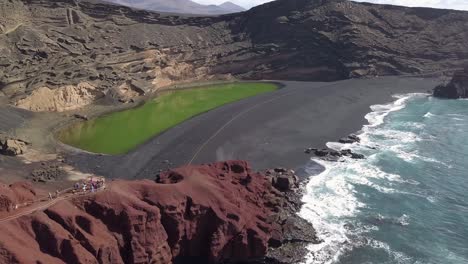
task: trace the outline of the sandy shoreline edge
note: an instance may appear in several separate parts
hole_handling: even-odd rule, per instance
[[[315,164],[303,150],[309,147],[325,147],[327,142],[336,141],[340,138],[360,130],[367,122],[365,115],[371,111],[370,105],[392,102],[394,94],[421,92],[426,92],[439,83],[438,79],[393,76],[368,79],[354,79],[327,83],[319,82],[264,81],[280,85],[281,89],[228,104],[196,116],[166,131],[126,154],[114,156],[85,152],[58,142],[50,131],[54,132],[75,121],[70,117],[72,113],[33,113],[8,107],[2,112],[1,117],[5,122],[5,127],[20,135],[32,135],[33,146],[47,153],[57,154],[65,159],[66,164],[83,173],[100,175],[111,178],[136,179],[148,178],[152,180],[159,171],[190,164],[199,164],[227,160],[248,160],[255,171],[277,167],[285,167],[295,169],[298,173],[306,176],[311,173],[310,168],[315,167],[317,174],[322,170],[321,166],[311,166]],[[79,112],[91,113],[90,117],[135,107],[131,105],[113,107],[98,105],[92,105]],[[22,165],[3,157],[0,167],[13,169]],[[309,166],[309,172],[303,169]],[[22,115],[22,120],[16,117]],[[144,100],[151,99],[145,96]]]
[[[358,79],[327,83],[305,82],[275,81],[284,85],[283,89],[249,98],[214,109],[184,122],[155,137],[129,153],[117,156],[107,156],[77,151],[63,151],[69,164],[83,171],[113,178],[153,178],[158,171],[190,164],[198,164],[226,160],[248,160],[254,169],[259,170],[280,166],[291,168],[299,171],[310,161],[310,157],[302,152],[306,147],[324,147],[327,142],[336,141],[340,138],[360,130],[367,122],[365,115],[371,111],[370,106],[393,101],[392,95],[402,93],[425,92],[430,90],[438,83],[438,79],[397,77],[382,77],[373,79]]]

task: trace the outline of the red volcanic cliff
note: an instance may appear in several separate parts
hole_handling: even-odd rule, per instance
[[[304,232],[304,224],[293,213],[298,204],[273,187],[271,181],[275,182],[276,172],[270,171],[270,177],[251,172],[247,163],[240,161],[233,161],[197,166],[190,166],[163,173],[156,180],[128,181],[118,180],[109,184],[108,189],[94,195],[82,196],[58,202],[44,210],[14,219],[0,224],[0,263],[154,263],[191,262],[198,261],[204,263],[234,262],[249,260],[260,260],[278,254],[283,255],[281,246],[302,243],[315,242],[315,234],[311,226]],[[307,233],[301,235],[294,237],[294,233]],[[290,183],[297,184],[293,178]]]
[[[21,204],[33,201],[36,197],[36,192],[33,188],[31,184],[26,182],[19,182],[11,185],[0,184],[0,215],[7,212],[12,211],[17,204]]]

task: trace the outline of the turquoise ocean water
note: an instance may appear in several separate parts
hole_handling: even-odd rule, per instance
[[[340,163],[316,161],[327,168],[321,174],[311,176],[304,199],[305,204],[299,214],[314,224],[323,243],[309,247],[310,253],[307,263],[405,263],[464,264],[468,263],[468,100],[442,100],[430,97],[424,94],[396,95],[396,101],[387,105],[375,105],[366,117],[370,123],[360,131],[361,143],[348,144],[328,143],[329,147],[336,149],[350,148],[359,153],[365,154],[367,158],[363,160],[353,160],[345,158]]]

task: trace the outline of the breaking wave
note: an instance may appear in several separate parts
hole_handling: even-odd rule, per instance
[[[355,152],[364,154],[366,159],[356,160],[346,157],[340,158],[339,162],[333,162],[316,159],[312,159],[326,168],[322,173],[310,177],[303,200],[304,204],[300,212],[301,216],[313,224],[322,243],[309,246],[309,254],[306,263],[340,263],[344,257],[348,263],[436,263],[419,256],[414,256],[411,251],[402,250],[398,245],[405,242],[395,242],[393,236],[387,242],[382,234],[391,230],[415,229],[413,221],[418,218],[404,207],[400,210],[397,204],[388,203],[388,198],[399,202],[412,201],[420,206],[438,206],[441,200],[440,193],[428,187],[433,182],[427,182],[428,178],[419,177],[420,174],[430,174],[435,171],[441,174],[445,171],[452,169],[453,165],[429,151],[435,143],[440,143],[439,134],[433,131],[433,118],[446,115],[437,112],[440,102],[429,97],[425,94],[409,94],[395,96],[397,100],[389,104],[372,106],[370,113],[365,116],[369,123],[363,127],[359,134],[360,143],[344,144],[330,141],[327,146],[336,150],[351,149]],[[456,118],[468,121],[468,112],[457,114]],[[440,258],[447,257],[441,253]]]

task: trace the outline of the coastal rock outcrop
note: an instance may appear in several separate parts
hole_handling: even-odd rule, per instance
[[[354,159],[365,159],[365,155],[354,152],[350,149],[337,150],[329,148],[305,148],[304,153],[308,154],[312,154],[319,158],[323,160],[330,161],[338,161],[342,157],[348,157]],[[340,138],[337,142],[344,144],[349,144],[358,143],[361,141],[360,137],[354,134],[351,134],[346,137]]]
[[[360,142],[360,138],[356,135],[352,134],[338,140],[339,143],[347,144],[351,144],[356,142]]]
[[[278,263],[291,263],[304,257],[307,243],[318,243],[313,227],[295,214],[300,204],[300,196],[290,191],[281,191],[275,188],[266,176],[251,171],[248,164],[243,161],[230,161],[198,166],[189,166],[160,173],[156,180],[130,181],[116,180],[109,184],[106,190],[93,195],[79,196],[59,202],[43,210],[3,223],[0,227],[0,261],[11,261],[21,263],[174,263],[235,263],[242,262],[261,263],[269,260]]]
[[[293,170],[289,170],[284,168],[276,168],[274,169],[266,170],[265,174],[266,176],[270,181],[273,186],[274,187],[280,191],[284,192],[296,190],[299,186],[299,179],[295,174]]]
[[[466,67],[462,70],[455,72],[450,82],[446,85],[440,85],[435,88],[433,94],[435,97],[451,99],[468,98],[468,66],[464,66]]]
[[[338,161],[340,157],[349,157],[353,159],[363,159],[366,157],[362,154],[356,153],[349,149],[344,149],[339,151],[337,150],[327,148],[321,149],[313,148],[309,148],[305,150],[305,153],[309,154],[313,154],[321,159],[329,161]]]

